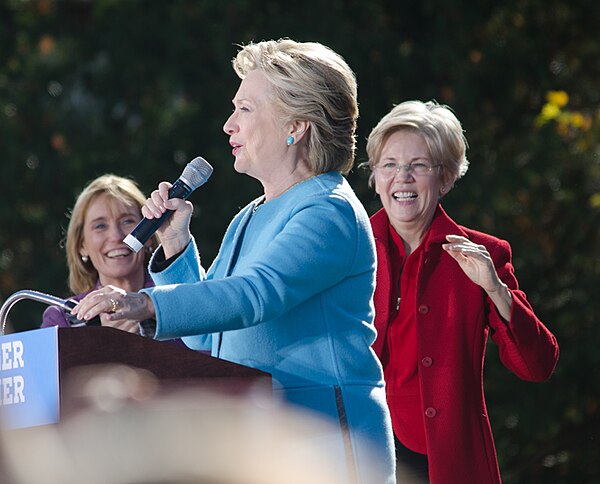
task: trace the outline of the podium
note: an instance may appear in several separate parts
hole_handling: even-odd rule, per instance
[[[118,364],[147,371],[154,375],[160,387],[192,388],[200,387],[217,391],[236,394],[243,393],[257,387],[271,389],[271,376],[265,372],[223,360],[168,342],[160,342],[109,327],[90,327],[70,328],[52,327],[0,336],[0,418],[5,428],[16,429],[56,423],[60,420],[65,382],[71,371],[90,365],[103,365]]]

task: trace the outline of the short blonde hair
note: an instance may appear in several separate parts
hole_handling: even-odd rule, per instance
[[[302,43],[287,39],[281,39],[248,44],[242,48],[232,62],[235,71],[242,80],[250,70],[259,69],[274,87],[276,108],[283,116],[283,122],[301,120],[309,122],[307,155],[309,166],[313,172],[318,174],[333,171],[339,171],[345,174],[349,172],[354,162],[356,140],[355,134],[358,115],[357,86],[355,75],[343,58],[329,48],[319,43],[310,42]]]
[[[442,182],[450,188],[460,178],[467,172],[469,163],[466,157],[466,151],[468,144],[461,124],[451,109],[445,105],[441,105],[434,101],[423,102],[419,101],[407,101],[395,106],[389,113],[385,115],[373,129],[368,137],[367,144],[368,165],[371,170],[369,184],[373,186],[373,169],[379,160],[383,147],[390,136],[395,132],[406,129],[421,135],[427,144],[432,163],[441,165],[440,176]]]
[[[90,262],[84,263],[81,258],[80,251],[83,241],[83,228],[87,212],[91,204],[98,196],[105,194],[113,200],[122,202],[127,205],[132,205],[140,209],[145,204],[146,198],[135,182],[130,179],[111,174],[107,174],[99,177],[90,182],[79,195],[71,212],[66,238],[66,251],[69,274],[69,286],[74,295],[93,289],[97,282],[99,276],[97,271]],[[146,243],[146,263],[148,262],[150,253],[158,244],[158,239],[154,236]]]

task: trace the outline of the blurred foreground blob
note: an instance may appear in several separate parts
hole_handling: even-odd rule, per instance
[[[347,479],[335,466],[340,456],[327,451],[328,422],[283,405],[262,389],[237,397],[201,389],[161,393],[152,374],[118,365],[77,374],[71,381],[68,410],[59,424],[14,431],[3,431],[0,443],[6,474],[1,483],[12,484],[292,484],[298,483],[346,484]]]

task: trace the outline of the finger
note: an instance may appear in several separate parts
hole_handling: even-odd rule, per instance
[[[113,321],[106,317],[105,325],[118,329],[129,332],[137,333],[139,332],[138,323],[137,321],[129,319],[119,319]]]
[[[138,334],[139,332],[139,326],[137,321],[126,319],[127,320],[123,320],[115,322],[115,327],[118,329],[132,333]]]
[[[160,182],[158,187],[158,191],[163,200],[165,201],[169,199],[169,191],[172,186],[172,184],[168,182]]]
[[[470,243],[460,243],[444,244],[447,249],[456,251],[486,253],[487,255],[487,249],[483,246],[477,245]]]
[[[106,306],[102,300],[98,303],[91,303],[86,307],[81,309],[77,316],[78,319],[88,321],[104,313],[109,313],[105,308]]]
[[[188,211],[192,211],[192,206],[191,202],[181,199],[173,198],[165,201],[165,207],[170,210],[183,212]]]
[[[141,211],[143,216],[148,219],[152,219],[155,218],[155,213],[157,213],[157,210],[154,204],[151,199],[147,199],[144,206],[142,206]]]
[[[121,295],[119,292],[113,290],[109,287],[108,294],[104,293],[106,288],[90,294],[82,301],[81,307],[78,312],[80,319],[89,320],[101,314],[112,314],[116,312],[120,309],[119,303]]]
[[[474,247],[469,245],[463,244],[451,243],[453,244],[443,244],[443,248],[448,251],[455,252],[463,252],[473,250],[475,250]]]
[[[466,237],[453,234],[450,234],[446,235],[446,240],[450,242],[456,242],[460,241],[465,242],[469,242],[469,238],[468,240]]]
[[[167,199],[162,197],[163,196],[158,189],[152,192],[150,197],[146,203],[146,207],[150,209],[155,217],[160,217],[164,213],[166,209],[164,204]]]
[[[71,311],[71,314],[75,316],[79,319],[82,319],[82,315],[86,313],[94,304],[95,306],[96,297],[100,290],[96,290],[91,292],[81,300],[78,303]]]

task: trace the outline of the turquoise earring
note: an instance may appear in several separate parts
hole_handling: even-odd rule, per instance
[[[287,146],[291,146],[294,142],[294,137],[290,135],[290,137],[289,135],[286,141]]]

